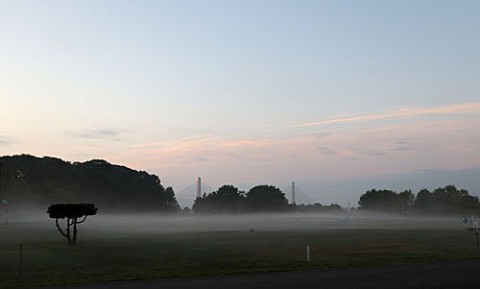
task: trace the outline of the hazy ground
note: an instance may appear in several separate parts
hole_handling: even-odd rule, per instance
[[[451,262],[383,267],[355,268],[331,270],[258,274],[245,274],[230,276],[217,276],[177,279],[144,281],[132,281],[100,283],[81,286],[61,286],[49,287],[44,289],[99,289],[120,288],[127,289],[142,288],[146,289],[167,288],[183,289],[212,288],[225,288],[234,289],[255,288],[270,289],[290,288],[305,289],[314,288],[331,289],[335,288],[350,289],[423,289],[427,288],[444,289],[480,289],[480,279],[478,275],[480,263],[477,259],[468,261]]]
[[[22,284],[27,285],[68,283],[86,283],[116,280],[149,279],[258,272],[309,270],[355,267],[378,266],[470,259],[476,255],[474,234],[463,227],[460,217],[436,218],[358,214],[277,214],[201,216],[195,215],[166,216],[162,215],[104,215],[100,213],[79,226],[79,237],[77,246],[70,247],[56,229],[53,220],[49,219],[44,210],[10,211],[9,224],[0,226],[0,288],[14,288],[20,285],[19,272],[19,244],[23,242]],[[306,245],[311,248],[311,261],[306,261]]]

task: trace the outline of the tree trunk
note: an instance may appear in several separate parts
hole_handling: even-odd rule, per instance
[[[67,239],[69,244],[72,245],[73,245],[72,239],[71,232],[70,228],[73,223],[71,219],[69,218],[67,218]]]
[[[72,241],[71,237],[70,228],[71,224],[70,219],[67,219],[67,225],[65,231],[63,230],[62,229],[59,224],[58,219],[56,219],[56,225],[58,230],[67,240],[70,245],[72,245]]]
[[[74,245],[76,243],[77,237],[77,218],[74,218],[73,221],[73,235],[71,243],[71,245]]]
[[[87,216],[84,216],[82,220],[78,220],[78,218],[67,218],[65,231],[60,226],[58,219],[56,219],[56,225],[58,230],[67,240],[69,244],[73,246],[76,243],[78,230],[77,229],[77,224],[81,224],[82,223],[86,220]],[[72,225],[73,227],[71,231],[71,229]]]

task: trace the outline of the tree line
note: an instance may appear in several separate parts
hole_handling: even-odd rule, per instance
[[[177,202],[174,190],[170,187],[164,187],[158,176],[142,171],[133,170],[124,166],[114,165],[102,160],[92,160],[84,162],[67,162],[57,158],[46,157],[40,158],[29,155],[0,156],[0,199],[7,199],[12,206],[20,206],[24,204],[48,205],[54,203],[95,203],[103,212],[116,211],[142,211],[179,212],[180,208]],[[451,185],[431,191],[424,189],[415,194],[410,190],[398,191],[373,189],[364,193],[358,201],[359,209],[390,212],[450,213],[473,214],[480,213],[479,197],[469,195],[468,191]],[[341,210],[340,205],[334,204],[326,206],[318,203],[306,205],[289,204],[284,194],[279,188],[269,185],[258,185],[247,191],[241,191],[232,185],[223,185],[215,191],[201,196],[195,200],[192,208],[195,213],[232,213],[255,212],[284,212],[288,211],[305,212],[329,212]]]
[[[468,191],[463,189],[457,189],[454,185],[449,185],[442,188],[438,188],[431,191],[427,189],[420,190],[415,196],[410,189],[399,192],[384,189],[380,190],[373,189],[366,192],[361,196],[358,202],[360,210],[366,210],[390,212],[412,212],[436,214],[452,214],[456,213],[465,214],[476,214],[480,213],[480,203],[478,197],[470,195]]]
[[[33,205],[45,206],[58,203],[93,203],[100,208],[102,212],[148,211],[165,212],[179,212],[180,208],[175,196],[174,190],[170,187],[164,187],[158,176],[142,171],[136,171],[124,166],[111,164],[104,160],[96,159],[84,162],[70,162],[51,157],[38,157],[25,154],[21,155],[0,157],[0,199],[7,199],[12,206]],[[308,212],[331,211],[341,209],[339,205],[324,206],[318,203],[310,205],[290,205],[281,190],[271,185],[263,185],[255,186],[247,192],[241,191],[231,185],[224,185],[215,191],[197,198],[193,206],[193,211],[197,213],[229,213],[252,212],[278,212],[295,210]]]
[[[248,192],[242,191],[232,185],[223,185],[216,190],[208,194],[204,194],[196,199],[193,205],[192,210],[196,213],[221,213],[276,212],[298,211],[301,212],[329,212],[341,210],[341,207],[337,204],[333,204],[325,206],[318,203],[306,205],[302,204],[298,206],[294,204],[289,204],[287,199],[282,191],[277,187],[270,185],[258,185],[251,188]]]

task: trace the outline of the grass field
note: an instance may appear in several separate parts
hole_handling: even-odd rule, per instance
[[[46,219],[38,222],[12,220],[9,225],[0,225],[0,288],[11,288],[49,284],[94,282],[116,280],[163,278],[255,272],[321,269],[369,266],[379,266],[449,260],[470,259],[476,256],[474,233],[465,230],[460,223],[460,218],[452,219],[445,218],[437,219],[396,217],[392,218],[382,216],[372,217],[357,216],[346,219],[340,216],[305,215],[287,216],[260,215],[256,216],[210,217],[171,217],[153,216],[141,218],[125,217],[107,217],[95,216],[80,226],[79,243],[71,248],[56,230],[53,221]],[[19,242],[23,243],[23,261],[21,282],[19,276]],[[306,245],[311,246],[311,262],[306,262]]]

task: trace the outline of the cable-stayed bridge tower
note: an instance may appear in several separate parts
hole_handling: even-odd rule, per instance
[[[291,190],[291,203],[294,205],[296,205],[295,196],[295,183],[293,180]]]
[[[202,185],[201,181],[201,177],[198,177],[197,182],[197,198],[200,198],[201,196]]]
[[[291,181],[291,185],[284,187],[285,196],[289,199],[290,204],[295,205],[307,204],[311,204],[315,203],[315,200],[302,190],[296,183],[297,182]]]

